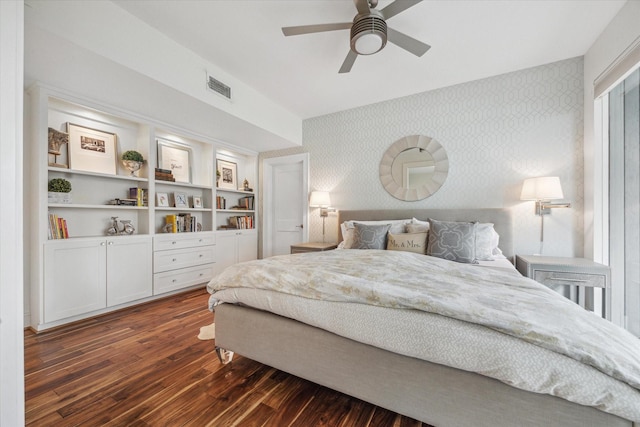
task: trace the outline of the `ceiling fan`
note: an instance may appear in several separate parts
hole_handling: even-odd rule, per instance
[[[388,41],[419,57],[429,50],[430,46],[387,26],[386,20],[421,2],[423,0],[397,0],[380,10],[375,10],[379,0],[353,0],[358,12],[352,22],[308,25],[287,27],[283,27],[282,30],[285,36],[290,36],[321,32],[350,29],[350,49],[338,73],[349,73],[358,55],[372,55],[383,49]]]

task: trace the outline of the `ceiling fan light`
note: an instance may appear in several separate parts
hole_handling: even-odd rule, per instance
[[[364,55],[368,55],[373,54],[377,52],[382,49],[383,45],[383,39],[379,34],[375,33],[361,33],[355,41],[354,45],[355,51],[359,54]]]

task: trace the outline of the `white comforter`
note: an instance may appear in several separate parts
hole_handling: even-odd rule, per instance
[[[276,257],[237,265],[229,268],[209,284],[212,306],[222,302],[240,302],[297,319],[353,339],[404,354],[480,373],[526,390],[551,394],[585,405],[591,406],[640,422],[640,341],[625,331],[585,310],[547,288],[512,271],[480,268],[407,252],[344,250]],[[380,307],[387,307],[384,318],[408,328],[408,333],[399,334],[379,325]],[[291,306],[293,299],[302,305]]]

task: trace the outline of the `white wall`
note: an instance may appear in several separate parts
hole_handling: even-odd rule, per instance
[[[600,261],[607,255],[603,253],[605,246],[603,239],[603,230],[607,225],[604,221],[603,187],[606,181],[603,175],[602,164],[603,151],[607,148],[602,146],[601,140],[594,135],[594,84],[595,79],[613,63],[620,54],[636,40],[640,37],[640,1],[628,1],[587,52],[584,57],[584,184],[584,228],[585,256]]]
[[[109,1],[101,0],[88,1],[28,0],[25,12],[25,65],[27,85],[36,80],[170,123],[237,145],[257,151],[301,145],[301,119],[227,73],[216,65],[206,61]],[[232,87],[232,103],[206,89],[206,72]]]
[[[23,340],[23,276],[22,272],[23,254],[22,220],[23,216],[22,173],[22,156],[23,64],[23,2],[19,0],[0,1],[0,94],[0,183],[0,222],[3,226],[0,242],[0,426],[13,427],[24,425],[24,363]]]
[[[307,120],[303,124],[303,150],[310,153],[310,190],[330,190],[333,204],[338,209],[466,208],[481,207],[512,207],[515,215],[515,248],[518,254],[539,253],[540,217],[535,216],[533,202],[521,202],[519,198],[523,179],[530,176],[560,175],[566,199],[572,203],[572,209],[557,209],[545,218],[546,237],[544,251],[545,255],[582,256],[582,178],[583,86],[582,57],[555,63],[397,99]],[[436,194],[420,202],[404,202],[391,197],[383,188],[378,177],[378,166],[384,152],[396,139],[413,134],[422,134],[436,138],[448,153],[450,168],[447,180]],[[321,221],[312,209],[310,217],[310,241],[321,241]],[[327,221],[327,228],[338,238],[335,216]],[[291,153],[294,149],[272,153],[263,153],[262,158]]]

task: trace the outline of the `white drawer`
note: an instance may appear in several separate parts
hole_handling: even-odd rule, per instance
[[[154,295],[165,293],[171,291],[177,290],[194,285],[201,284],[206,284],[213,276],[213,264],[187,268],[182,270],[178,270],[154,274],[154,282],[153,286],[154,290]]]
[[[198,233],[175,233],[158,235],[154,236],[154,251],[163,250],[180,249],[201,246],[215,245],[215,233],[211,232],[200,232]]]
[[[536,270],[534,273],[534,279],[540,283],[550,286],[556,285],[575,286],[598,287],[604,288],[606,284],[605,276],[596,274],[575,273],[547,271],[541,270]]]
[[[153,262],[154,268],[154,273],[158,273],[182,268],[195,266],[214,262],[214,254],[215,246],[204,246],[192,248],[158,251],[154,252]]]

